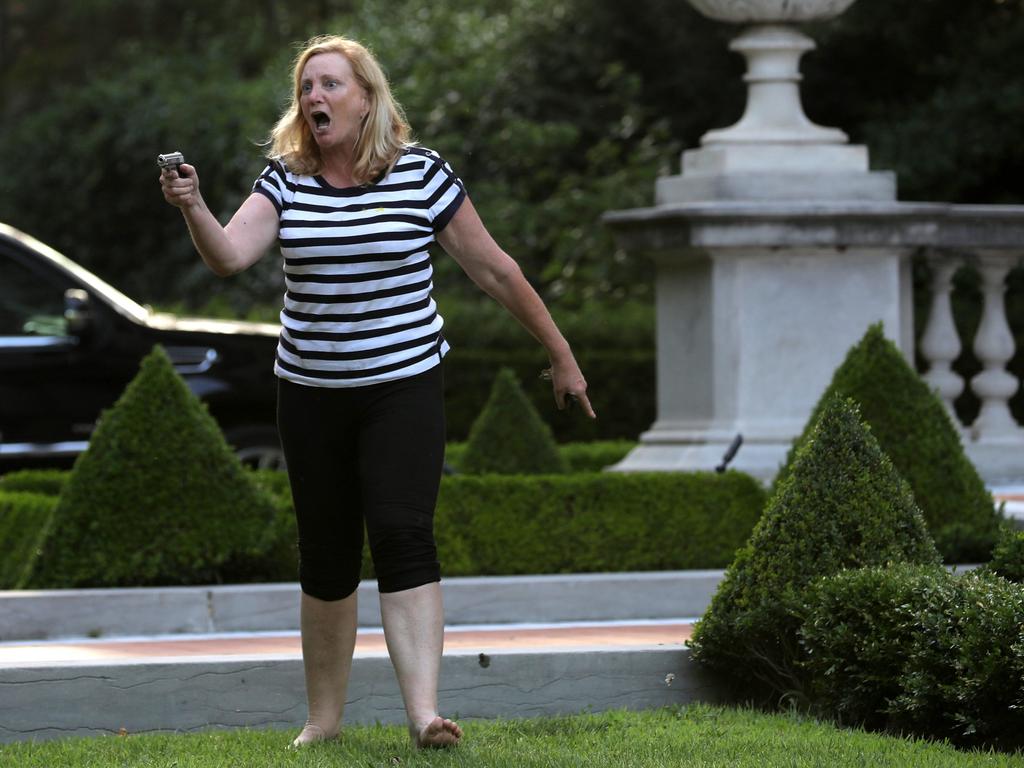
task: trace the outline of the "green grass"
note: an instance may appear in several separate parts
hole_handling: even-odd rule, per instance
[[[746,710],[696,705],[645,712],[616,711],[602,714],[514,721],[467,721],[465,742],[457,749],[443,752],[414,753],[407,745],[404,729],[395,726],[353,727],[346,730],[343,740],[294,752],[285,750],[290,732],[268,730],[211,732],[185,735],[136,735],[0,745],[0,765],[10,768],[34,766],[77,768],[194,768],[306,766],[321,768],[348,766],[454,766],[507,768],[589,766],[621,768],[648,768],[670,766],[739,768],[810,767],[833,768],[877,766],[936,768],[940,766],[1024,766],[1024,756],[960,752],[946,745],[834,728],[797,715],[766,715]]]

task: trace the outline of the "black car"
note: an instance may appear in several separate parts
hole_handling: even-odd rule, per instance
[[[186,318],[151,312],[51,248],[6,225],[0,224],[0,471],[16,467],[69,465],[85,448],[101,411],[112,405],[138,371],[141,359],[160,343],[193,392],[203,400],[244,462],[257,467],[283,467],[283,461],[275,425],[276,382],[272,371],[278,330],[276,325]]]

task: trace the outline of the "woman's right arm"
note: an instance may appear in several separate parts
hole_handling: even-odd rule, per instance
[[[166,169],[161,172],[160,181],[165,200],[181,210],[196,248],[209,268],[219,276],[227,276],[242,271],[258,261],[277,239],[279,227],[279,217],[273,204],[262,194],[254,193],[245,200],[226,226],[222,226],[209,210],[200,194],[198,177],[194,166],[182,164],[183,175]]]

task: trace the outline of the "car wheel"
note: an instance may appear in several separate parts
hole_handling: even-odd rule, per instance
[[[244,465],[258,469],[286,470],[286,462],[276,429],[268,426],[244,426],[227,430],[225,434],[226,439]]]

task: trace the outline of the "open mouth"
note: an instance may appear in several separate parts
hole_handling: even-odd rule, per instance
[[[330,118],[325,112],[316,111],[311,114],[311,118],[318,132],[324,130],[330,125]]]

